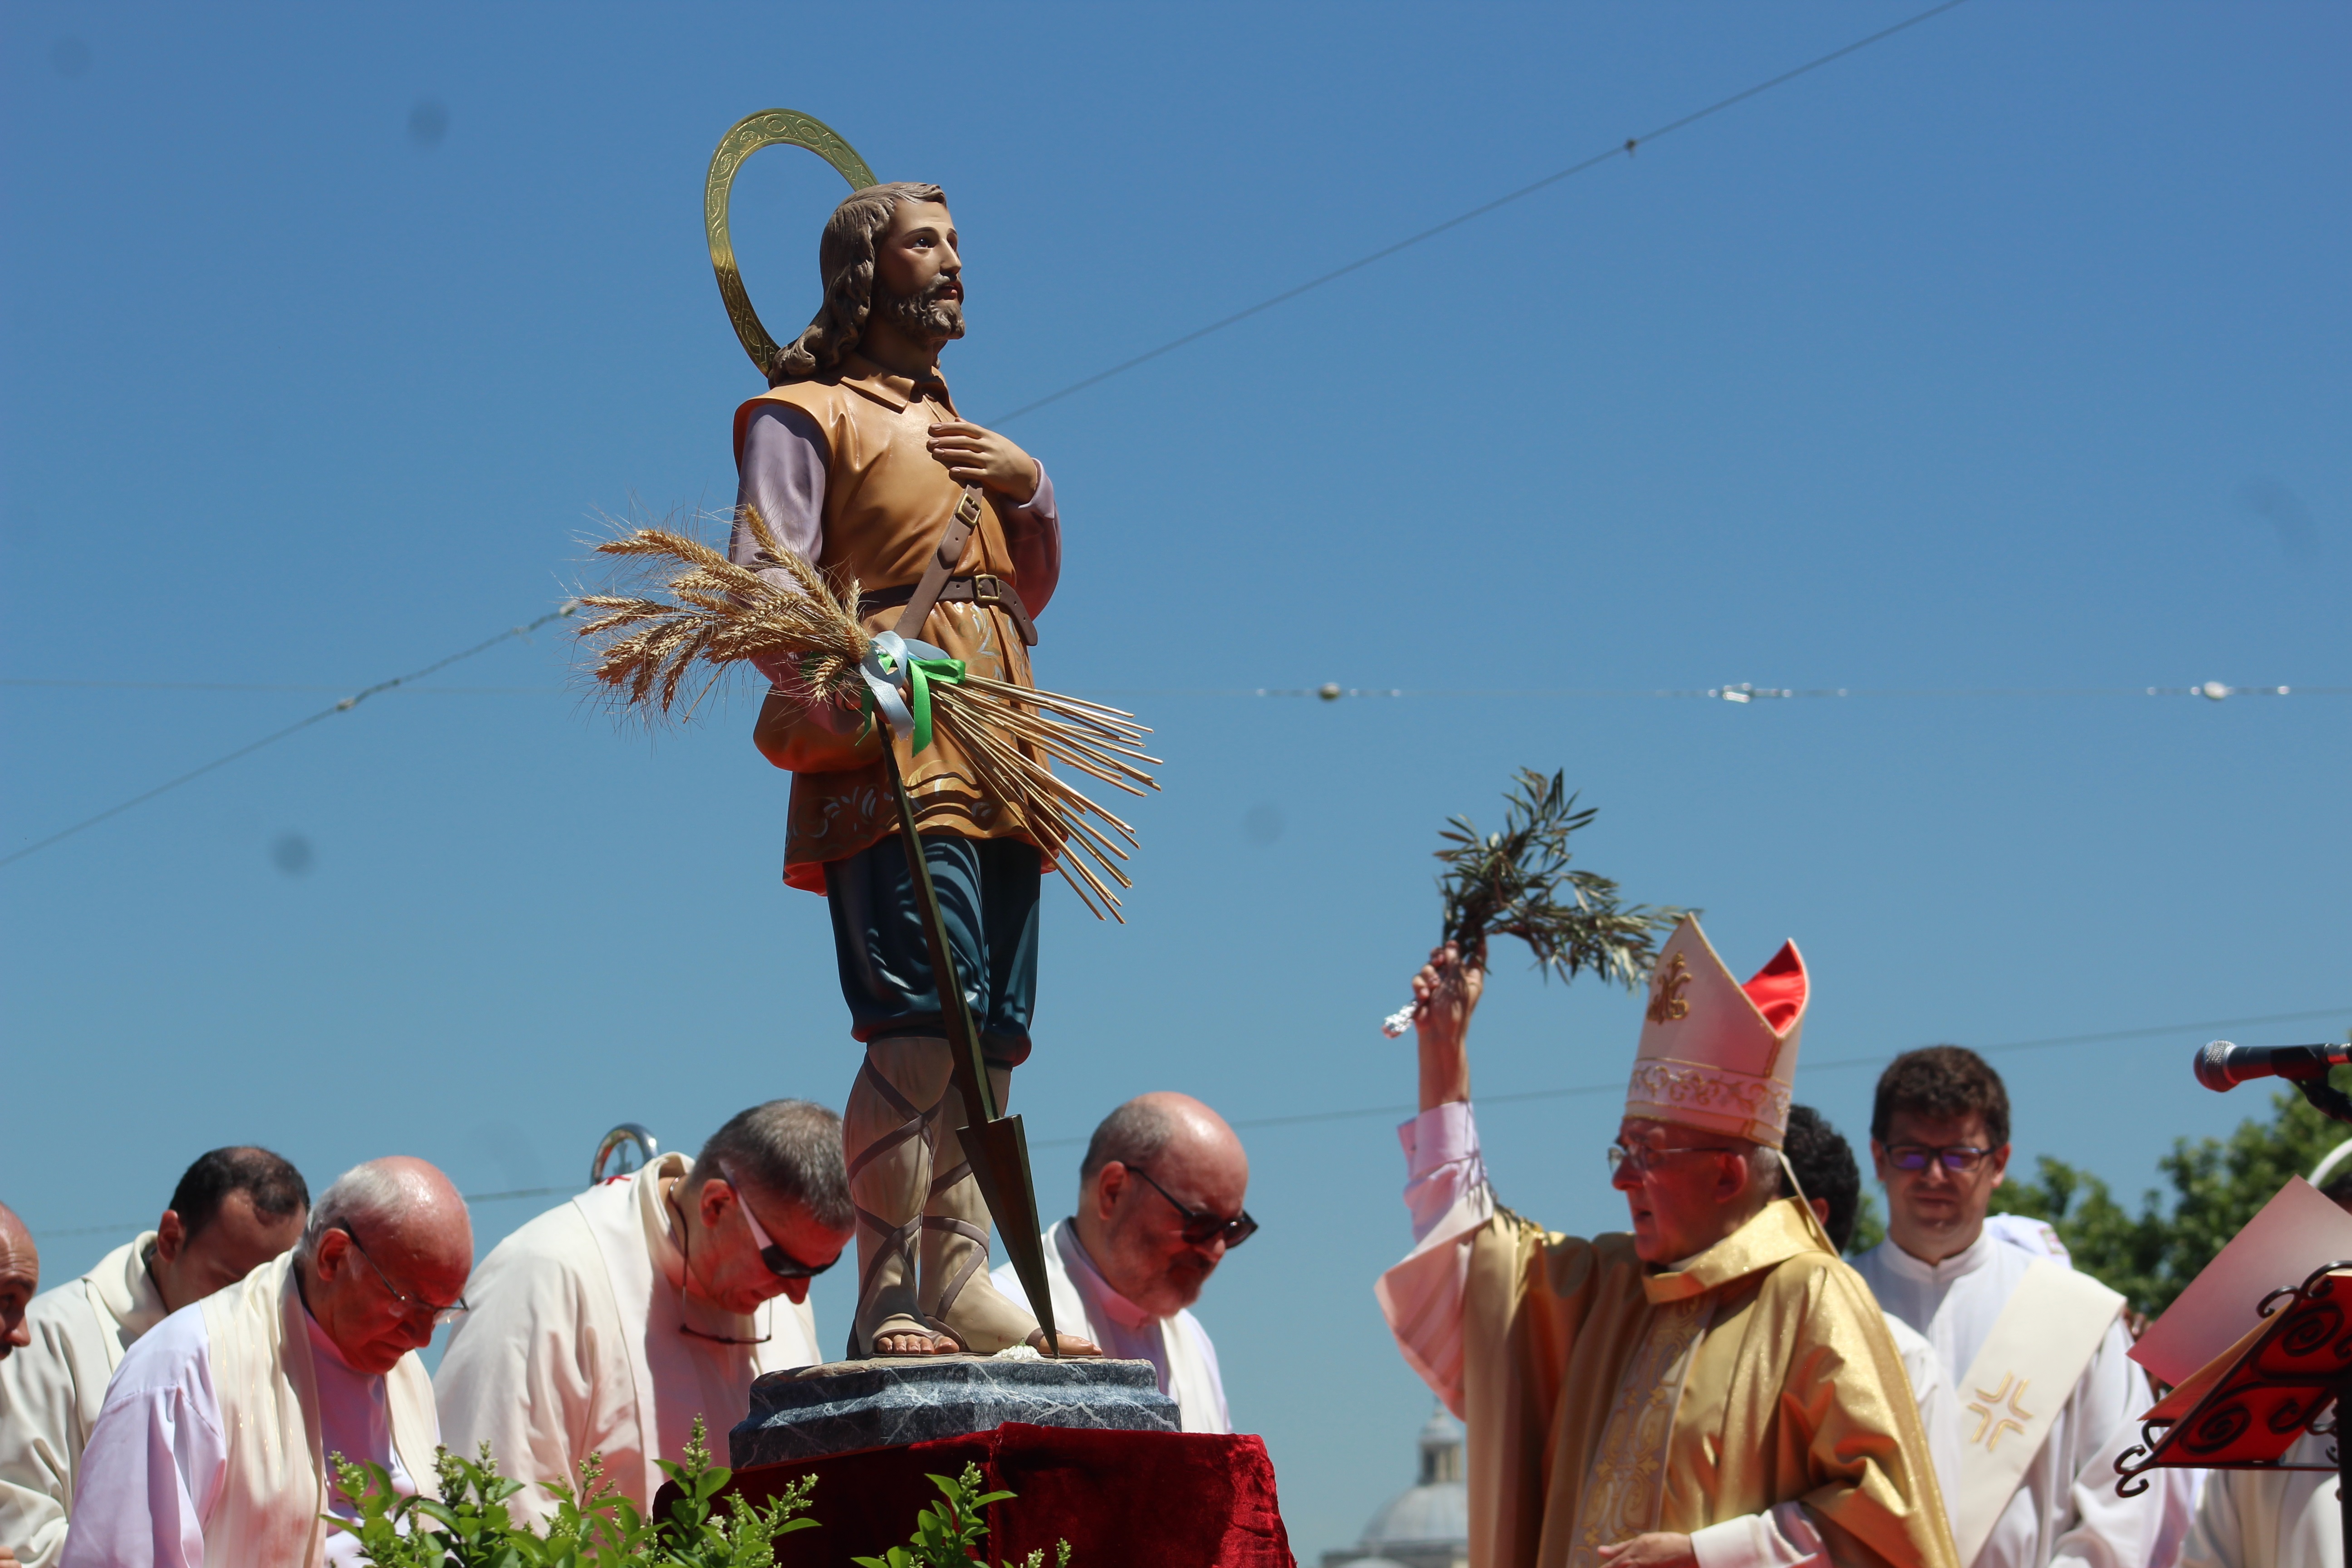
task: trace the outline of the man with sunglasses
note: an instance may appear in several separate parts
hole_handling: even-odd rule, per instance
[[[1612,1184],[1625,1199],[1632,1231],[1581,1238],[1552,1233],[1502,1206],[1487,1181],[1470,1110],[1466,1030],[1486,979],[1479,954],[1442,948],[1414,981],[1423,1114],[1402,1128],[1417,1247],[1375,1290],[1407,1363],[1467,1426],[1471,1568],[1956,1568],[1926,1437],[1882,1312],[1784,1182],[1781,1158],[1810,978],[1792,942],[1743,984],[1725,965],[1688,918],[1661,950],[1622,1116],[1606,1154]]]
[[[1971,1050],[1942,1045],[1899,1055],[1880,1077],[1873,1104],[1871,1153],[1889,1204],[1887,1239],[1853,1261],[1885,1309],[1932,1342],[1947,1384],[1955,1389],[1959,1478],[1948,1500],[1955,1539],[1969,1568],[2037,1568],[2058,1563],[2156,1565],[2170,1482],[2128,1499],[2117,1496],[2112,1458],[2138,1436],[2136,1418],[2154,1402],[2144,1373],[2130,1360],[2124,1298],[2069,1267],[2039,1238],[2046,1227],[1988,1223],[1988,1207],[2010,1161],[2011,1103],[2000,1075]]]
[[[785,1099],[746,1109],[711,1135],[693,1160],[675,1152],[569,1200],[516,1230],[484,1260],[468,1291],[474,1309],[452,1338],[435,1379],[442,1428],[452,1449],[469,1454],[487,1441],[505,1474],[527,1483],[509,1502],[513,1517],[543,1526],[558,1504],[540,1481],[576,1482],[579,1461],[601,1452],[606,1476],[642,1509],[665,1480],[656,1461],[681,1459],[698,1414],[721,1452],[725,1433],[748,1414],[750,1384],[760,1375],[822,1362],[808,1285],[840,1258],[856,1223],[843,1163],[840,1120],[824,1106]]]
[[[348,1171],[320,1196],[294,1250],[256,1268],[240,1282],[173,1312],[126,1352],[110,1384],[84,1456],[60,1563],[66,1568],[198,1568],[206,1563],[289,1568],[359,1562],[357,1537],[327,1526],[320,1516],[356,1517],[326,1466],[330,1454],[382,1466],[404,1494],[433,1486],[437,1430],[430,1381],[417,1356],[439,1325],[463,1311],[474,1244],[467,1206],[442,1173],[421,1160],[390,1157]]]
[[[1150,1361],[1162,1391],[1175,1400],[1186,1432],[1230,1433],[1233,1429],[1214,1346],[1190,1308],[1228,1251],[1253,1236],[1258,1226],[1244,1207],[1249,1164],[1239,1138],[1216,1112],[1191,1096],[1165,1091],[1142,1095],[1118,1107],[1096,1129],[1081,1165],[1077,1210],[1045,1232],[1046,1261],[1056,1325],[1083,1333],[1108,1357]],[[1029,1302],[1010,1263],[994,1270],[994,1285],[1025,1311]]]

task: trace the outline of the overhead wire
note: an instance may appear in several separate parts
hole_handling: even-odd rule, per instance
[[[2190,1022],[2048,1037],[1973,1047],[1982,1057],[2225,1028],[2352,1017],[2352,1002],[2335,1007]],[[1418,1108],[1409,1101],[1385,1105],[1235,1120],[1228,1124],[1237,1131],[1268,1129],[1412,1113]],[[1622,1091],[1622,1077],[1599,1083],[1476,1096],[1478,1105],[1520,1103]],[[468,1205],[575,1194],[583,1189],[575,1185],[532,1187],[462,1194]],[[1802,1064],[1810,1073],[1881,1065],[1895,1054],[1884,1052]],[[138,1222],[35,1231],[37,1237],[59,1238],[135,1229]],[[1031,1140],[1031,1149],[1078,1146],[1089,1141],[1085,1136]]]
[[[575,614],[577,601],[569,601],[525,625],[513,627],[409,673],[375,683],[293,723],[0,858],[0,868],[5,868],[228,764],[284,740],[339,713],[348,712],[370,698],[422,679],[512,639],[525,637],[542,626]]]
[[[1963,4],[1967,0],[1943,0],[1929,8],[1613,146],[1208,324],[993,418],[991,424],[1005,424],[1280,305],[1618,157],[1632,157],[1641,144],[1654,142],[1917,26]],[[382,683],[27,846],[0,857],[0,868],[13,864],[254,752],[271,746],[373,695],[471,656],[529,629],[518,628],[419,672]],[[25,679],[5,681],[9,686],[65,685],[61,682]],[[534,627],[556,617],[552,614],[531,624]]]
[[[1964,4],[1967,0],[1944,0],[1930,8],[1643,133],[1505,194],[1106,369],[984,422],[992,426],[1004,425],[1222,331],[1619,157],[1633,158],[1638,146],[1654,142],[1895,36]]]
[[[2352,1002],[2336,1007],[2210,1020],[2042,1038],[1972,1047],[1980,1056],[2007,1054],[2217,1029],[2334,1018],[2352,1018]],[[1382,1105],[1238,1120],[1228,1123],[1236,1131],[1272,1128],[1414,1113],[1419,1107],[1409,1101]],[[1603,1082],[1475,1096],[1477,1105],[1518,1103],[1622,1092],[1627,1080],[1622,1076]],[[1889,1051],[1801,1064],[1805,1071],[1815,1073],[1883,1065],[1900,1053]],[[1032,1148],[1075,1146],[1088,1141],[1082,1137],[1031,1140]]]

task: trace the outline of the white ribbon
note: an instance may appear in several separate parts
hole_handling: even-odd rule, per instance
[[[945,658],[946,651],[920,640],[906,639],[891,630],[874,634],[869,652],[859,667],[877,710],[898,739],[911,738],[914,720],[902,693],[913,658]]]

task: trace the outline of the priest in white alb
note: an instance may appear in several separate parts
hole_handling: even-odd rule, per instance
[[[1202,1102],[1180,1093],[1154,1091],[1123,1103],[1097,1128],[1082,1163],[1076,1212],[1045,1231],[1045,1258],[1057,1329],[1082,1332],[1108,1357],[1150,1361],[1161,1390],[1175,1400],[1183,1431],[1223,1434],[1233,1431],[1215,1348],[1191,1308],[1228,1250],[1257,1229],[1243,1206],[1248,1182],[1247,1154],[1228,1123]],[[999,1290],[1027,1311],[1028,1299],[1009,1262],[991,1276]]]
[[[37,1297],[28,1312],[29,1352],[0,1363],[0,1545],[12,1546],[25,1568],[53,1568],[60,1556],[83,1453],[113,1374],[127,1350],[171,1312],[236,1283],[295,1246],[308,1220],[309,1193],[298,1171],[281,1157],[259,1148],[235,1146],[208,1151],[184,1171],[155,1227],[114,1248],[89,1271]]]
[[[1742,985],[1687,918],[1661,950],[1617,1141],[1605,1152],[1633,1230],[1582,1239],[1552,1233],[1500,1205],[1486,1180],[1471,1112],[1465,1035],[1485,977],[1475,957],[1442,948],[1415,980],[1423,1113],[1402,1129],[1417,1247],[1381,1279],[1376,1294],[1407,1362],[1467,1426],[1471,1568],[1955,1568],[1933,1465],[1899,1355],[1870,1292],[1834,1253],[1810,1206],[1785,1193],[1781,1158],[1809,977],[1792,942]]]
[[[1946,1500],[1965,1568],[2039,1568],[2056,1563],[2156,1568],[2169,1489],[2183,1482],[2176,1472],[2133,1499],[2117,1496],[2115,1456],[2138,1438],[2137,1418],[2154,1403],[2145,1374],[2130,1360],[2123,1297],[2063,1263],[2026,1229],[1987,1226],[1988,1206],[2010,1158],[2010,1101],[2000,1076],[1973,1051],[1941,1045],[1899,1055],[1878,1081],[1872,1116],[1872,1157],[1889,1200],[1888,1238],[1854,1260],[1880,1302],[1934,1344],[1946,1377],[1955,1390],[1960,1477]]]
[[[464,1203],[441,1173],[422,1160],[389,1157],[348,1171],[318,1199],[298,1247],[231,1287],[173,1312],[129,1350],[112,1379],[85,1452],[61,1563],[64,1568],[306,1568],[358,1562],[356,1537],[327,1525],[321,1516],[357,1517],[326,1466],[330,1454],[383,1467],[402,1494],[434,1485],[437,1433],[429,1379],[416,1354],[439,1324],[465,1310],[463,1293],[472,1258],[472,1228]]]
[[[642,1509],[665,1481],[656,1460],[681,1461],[698,1415],[721,1454],[727,1432],[748,1414],[751,1383],[762,1374],[821,1363],[808,1281],[837,1260],[855,1229],[837,1115],[818,1104],[783,1099],[742,1110],[714,1133],[692,1161],[675,1152],[626,1176],[607,1182],[533,1219],[507,1238],[481,1263],[469,1289],[472,1310],[452,1336],[435,1380],[442,1430],[452,1450],[470,1454],[487,1441],[504,1475],[526,1484],[509,1502],[513,1518],[542,1525],[556,1507],[543,1482],[578,1486],[580,1461],[601,1453],[606,1479]]]

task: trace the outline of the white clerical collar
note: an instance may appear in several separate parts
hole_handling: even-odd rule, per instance
[[[1065,1258],[1075,1274],[1083,1274],[1083,1280],[1074,1281],[1104,1310],[1107,1316],[1124,1328],[1136,1328],[1160,1321],[1111,1288],[1085,1248],[1074,1216],[1063,1226],[1069,1246]]]
[[[1885,1246],[1887,1266],[1896,1277],[1941,1287],[1993,1262],[1993,1249],[2000,1244],[1990,1228],[1985,1228],[1969,1247],[1933,1265],[1908,1253],[1890,1237]]]
[[[683,1293],[686,1286],[686,1258],[680,1237],[685,1184],[691,1172],[691,1160],[675,1152],[662,1156],[628,1178],[633,1188],[651,1263],[674,1290]],[[673,1181],[674,1204],[663,1187]]]

